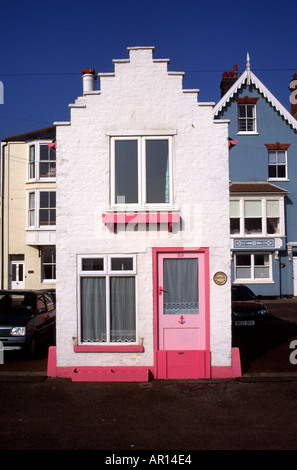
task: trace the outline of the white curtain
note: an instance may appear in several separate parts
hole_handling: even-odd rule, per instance
[[[81,277],[81,322],[82,342],[106,342],[106,281],[105,277]]]
[[[163,286],[165,290],[164,295],[164,314],[199,314],[199,303],[198,299],[199,295],[198,288],[198,258],[168,259],[164,259],[163,270]]]
[[[136,341],[135,316],[135,277],[110,277],[110,310],[111,332],[111,342],[131,342]]]

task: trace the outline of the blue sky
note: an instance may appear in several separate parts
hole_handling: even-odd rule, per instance
[[[223,72],[231,70],[236,62],[241,73],[245,68],[247,51],[250,55],[252,70],[286,108],[290,109],[288,85],[297,69],[297,27],[296,10],[293,3],[286,0],[271,2],[261,0],[248,2],[184,0],[91,0],[77,1],[63,0],[47,2],[26,0],[1,3],[1,17],[0,78],[4,87],[4,104],[0,104],[0,139],[49,126],[55,121],[69,120],[69,106],[82,92],[81,68],[95,68],[96,72],[113,72],[113,59],[128,58],[127,46],[155,46],[154,58],[170,58],[169,70],[185,72],[183,88],[200,88],[199,100],[217,102],[220,97],[220,81]]]

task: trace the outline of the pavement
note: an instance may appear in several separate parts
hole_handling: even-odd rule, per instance
[[[74,383],[67,379],[46,378],[47,351],[41,351],[38,359],[31,361],[11,355],[0,368],[0,450],[96,450],[96,464],[125,464],[141,468],[157,463],[156,458],[160,458],[160,464],[169,464],[167,454],[182,459],[190,456],[192,464],[199,461],[199,450],[297,450],[297,364],[292,363],[295,356],[291,344],[297,337],[297,299],[283,299],[265,302],[270,309],[271,321],[267,329],[257,332],[252,330],[239,332],[234,338],[234,342],[240,342],[243,372],[242,377],[234,379],[184,380],[152,381],[145,383]]]

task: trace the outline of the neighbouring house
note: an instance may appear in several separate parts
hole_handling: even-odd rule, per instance
[[[55,231],[56,221],[56,201],[55,197],[56,181],[55,125],[51,127],[24,134],[2,139],[1,146],[1,289],[37,289],[42,288],[55,289],[56,265],[55,253],[56,235]]]
[[[238,78],[236,65],[233,72],[223,74],[221,85],[222,97],[213,110],[214,119],[230,120],[229,135],[231,140],[230,163],[230,225],[232,262],[231,269],[233,282],[247,284],[257,295],[277,297],[297,295],[297,230],[296,219],[297,197],[297,121],[287,109],[280,103],[251,70],[248,54],[246,69]],[[292,80],[290,87],[297,84]]]
[[[83,69],[83,93],[70,107],[71,113],[70,122],[56,122],[57,158],[57,345],[49,350],[48,376],[70,378],[74,381],[146,381],[150,379],[231,377],[240,375],[240,362],[237,349],[233,350],[231,344],[231,326],[230,269],[228,120],[213,119],[213,103],[198,102],[198,90],[182,89],[183,72],[168,71],[169,59],[154,59],[152,47],[130,47],[128,59],[114,60],[114,73],[99,73],[100,87],[94,69]]]

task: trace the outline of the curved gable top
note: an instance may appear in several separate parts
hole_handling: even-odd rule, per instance
[[[246,82],[252,84],[271,104],[276,110],[292,127],[292,128],[297,130],[297,121],[290,113],[274,96],[256,76],[249,68],[249,65],[245,71],[215,106],[213,109],[213,116],[217,117],[219,112],[225,107],[237,92],[244,84]]]

